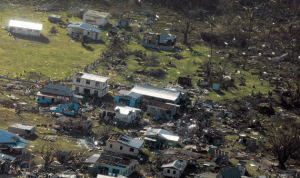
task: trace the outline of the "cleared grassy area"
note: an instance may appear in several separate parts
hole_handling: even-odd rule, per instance
[[[23,7],[16,5],[7,5],[0,13],[0,26],[3,27],[7,26],[10,19],[22,20],[31,22],[42,23],[43,25],[42,35],[49,39],[49,43],[45,43],[26,40],[15,40],[12,36],[8,36],[7,30],[1,29],[0,32],[1,41],[0,46],[0,74],[4,75],[8,75],[11,77],[15,77],[24,72],[24,70],[28,72],[36,72],[51,78],[54,79],[61,79],[69,76],[79,70],[82,70],[84,66],[93,62],[99,57],[101,50],[105,48],[105,44],[88,44],[92,50],[89,50],[83,47],[80,42],[74,42],[67,34],[67,30],[49,22],[47,17],[51,13],[36,12],[28,7]],[[58,34],[51,34],[50,30],[52,26],[55,26],[58,31]],[[62,15],[64,20],[67,18],[67,14],[72,12],[58,12],[57,14]],[[76,17],[70,17],[68,21],[80,21],[82,20]],[[102,33],[104,39],[105,33]]]

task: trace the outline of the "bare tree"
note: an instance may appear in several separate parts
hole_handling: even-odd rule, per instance
[[[115,35],[110,41],[110,42],[107,48],[107,51],[110,55],[111,53],[111,63],[114,64],[114,60],[120,53],[124,51],[123,47],[123,43],[124,43],[120,36],[119,35]]]
[[[44,142],[41,146],[41,148],[40,153],[42,158],[45,162],[44,166],[46,171],[48,170],[49,166],[53,163],[56,156],[56,154],[59,149],[59,144],[56,142],[44,141]]]
[[[178,20],[178,21],[174,23],[176,27],[183,36],[183,44],[186,45],[188,44],[188,35],[189,35],[194,31],[197,29],[197,28],[194,21],[191,19],[185,19],[181,20]],[[179,18],[175,18],[176,20]]]
[[[98,137],[101,138],[105,140],[106,140],[110,137],[109,136],[113,131],[113,127],[109,125],[103,125],[99,131],[96,133],[100,136]]]
[[[275,157],[279,162],[279,166],[283,169],[287,169],[286,168],[285,162],[289,159],[291,155],[300,150],[300,125],[292,118],[285,118],[283,120],[271,123],[266,133],[267,142],[264,146],[265,150]]]

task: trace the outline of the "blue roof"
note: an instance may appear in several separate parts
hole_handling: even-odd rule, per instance
[[[63,86],[59,85],[50,84],[46,86],[40,90],[40,92],[46,94],[50,94],[64,96],[72,97],[73,95],[72,90],[69,89]]]
[[[18,136],[6,131],[2,130],[0,130],[0,144],[6,144],[4,145],[9,146],[15,148],[25,148],[28,144],[30,142]]]
[[[98,33],[101,33],[101,31],[93,26],[93,25],[83,22],[72,22],[67,26],[69,27],[78,28],[86,30],[91,31]]]

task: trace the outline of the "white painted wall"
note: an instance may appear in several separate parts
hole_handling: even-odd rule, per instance
[[[120,143],[120,142],[115,141],[113,142],[106,142],[106,146],[105,149],[106,151],[110,151],[112,152],[124,154],[136,156],[139,154],[139,149],[133,148],[134,150],[134,152],[131,152],[130,149],[131,147],[128,146]],[[121,146],[123,147],[121,151],[120,149],[120,145]],[[112,148],[110,148],[110,146],[112,143]]]

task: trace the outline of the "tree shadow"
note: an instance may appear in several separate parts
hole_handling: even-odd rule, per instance
[[[94,51],[94,48],[90,47],[92,46],[83,45],[84,48],[89,51]]]
[[[198,56],[202,56],[203,55],[199,52],[194,50],[191,46],[192,45],[187,45],[187,47],[188,47],[191,54],[194,55]]]
[[[48,43],[50,42],[49,38],[45,37],[42,33],[39,37],[29,36],[17,34],[13,34],[14,39],[17,40],[22,40],[33,41],[47,44]]]

